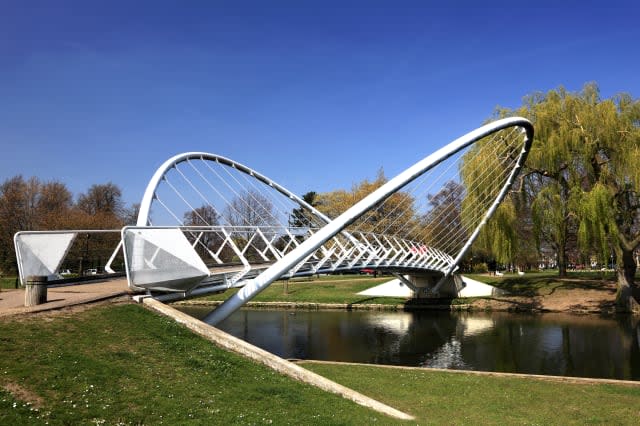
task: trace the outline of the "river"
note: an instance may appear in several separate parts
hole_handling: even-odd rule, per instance
[[[427,311],[409,312],[347,311],[281,311],[244,309],[237,312],[218,326],[222,330],[284,358],[307,359],[409,366],[420,366],[453,369],[635,380],[640,380],[640,329],[637,321],[628,317],[608,318],[562,314],[460,313]],[[180,310],[198,318],[203,317],[211,308],[181,306]]]

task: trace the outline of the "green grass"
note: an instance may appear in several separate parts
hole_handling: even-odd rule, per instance
[[[169,319],[160,316],[137,305],[121,305],[108,307],[98,307],[66,317],[48,318],[41,315],[19,320],[5,318],[0,323],[0,389],[18,385],[22,388],[22,396],[0,392],[0,424],[134,424],[349,424],[387,421],[385,417],[341,398],[287,378],[238,356],[221,350]]]
[[[527,273],[521,276],[516,274],[506,274],[503,276],[491,276],[484,274],[464,274],[471,278],[499,288],[505,290],[510,294],[516,296],[524,296],[528,297],[548,295],[559,289],[571,290],[572,289],[601,289],[603,286],[603,282],[612,282],[616,280],[615,274],[610,271],[591,271],[571,272],[564,278],[558,278],[558,271],[547,271],[543,272],[537,272]]]
[[[0,289],[13,289],[17,287],[15,287],[16,281],[16,277],[14,276],[10,277],[6,277],[2,276],[4,277],[0,277]]]
[[[379,284],[392,280],[392,276],[374,278],[370,276],[350,275],[333,275],[309,278],[289,280],[288,284],[283,281],[276,281],[251,301],[258,302],[299,302],[320,303],[373,304],[399,305],[404,303],[406,299],[402,298],[380,297],[374,297],[358,295],[357,293]],[[229,291],[221,294],[205,297],[201,300],[225,300],[236,291]]]
[[[307,364],[303,366],[417,417],[415,422],[396,421],[336,396],[294,381],[236,355],[223,351],[174,322],[135,304],[102,306],[67,315],[2,318],[0,325],[0,424],[12,425],[49,424],[311,424],[385,424],[636,424],[639,415],[640,388],[617,385],[584,385],[516,378],[495,377],[428,371],[339,365]]]
[[[401,410],[416,415],[418,424],[555,424],[559,425],[574,424],[637,424],[640,417],[640,387],[602,384],[579,384],[510,377],[500,377],[441,372],[361,366],[303,363],[304,367]]]
[[[331,303],[399,305],[404,305],[408,301],[403,298],[377,297],[361,296],[356,293],[394,278],[390,276],[375,278],[370,276],[348,275],[336,275],[334,276],[323,276],[319,278],[290,280],[287,287],[283,281],[276,281],[251,301],[256,302],[286,302]],[[594,271],[569,272],[566,278],[560,279],[555,271],[527,273],[522,276],[515,274],[506,274],[502,276],[490,276],[486,274],[464,274],[469,277],[507,291],[508,295],[530,297],[550,295],[558,290],[585,289],[603,289],[603,283],[615,281],[614,273],[610,271],[606,272]],[[443,299],[439,302],[454,305],[465,305],[481,298],[465,298]],[[201,300],[226,300],[235,290],[220,294],[201,298]]]

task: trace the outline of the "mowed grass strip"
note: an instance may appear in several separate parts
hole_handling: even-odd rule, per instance
[[[222,350],[169,319],[149,311],[139,305],[125,304],[113,306],[101,306],[76,313],[1,319],[0,328],[0,424],[226,424],[353,424],[390,423],[394,420],[334,395],[283,376],[239,356]]]
[[[370,366],[301,362],[303,367],[411,414],[416,415],[418,424],[549,424],[560,425],[577,424],[624,424],[635,425],[640,423],[640,386],[580,383],[571,383],[530,378],[503,377],[413,369],[405,369]]]
[[[251,301],[258,302],[289,302],[350,304],[354,305],[366,304],[403,305],[407,299],[402,298],[364,296],[356,294],[371,287],[395,279],[391,276],[374,278],[370,276],[352,275],[330,275],[318,277],[289,280],[288,282],[282,281],[277,281],[273,283]],[[200,298],[197,300],[225,300],[236,291],[234,290],[219,294]]]

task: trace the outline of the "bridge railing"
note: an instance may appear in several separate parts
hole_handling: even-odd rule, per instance
[[[22,231],[14,234],[14,241],[20,282],[23,286],[28,276],[47,276],[49,282],[64,282],[72,280],[76,281],[118,274],[125,275],[125,265],[120,234],[120,230],[59,230],[57,231]]]
[[[213,226],[147,227],[125,227],[122,231],[126,268],[131,288],[139,290],[147,289],[157,292],[178,292],[190,295],[221,291],[234,287],[242,287],[246,281],[293,251],[318,230],[307,227],[294,228],[247,226]],[[376,269],[389,271],[419,269],[429,269],[443,272],[451,265],[452,257],[441,251],[418,242],[369,232],[358,232],[348,236],[337,234],[283,274],[282,278],[320,274],[356,271],[362,269]]]

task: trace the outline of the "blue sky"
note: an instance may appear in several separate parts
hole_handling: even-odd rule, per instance
[[[265,174],[298,194],[348,188],[365,178],[373,178],[381,166],[389,178],[489,118],[497,105],[516,108],[525,95],[562,86],[574,91],[595,80],[605,98],[622,91],[640,97],[640,6],[634,1],[535,2],[535,7],[520,7],[517,2],[422,2],[202,1],[0,1],[0,181],[18,174],[65,182],[76,196],[95,183],[113,182],[122,187],[126,203],[138,202],[151,175],[165,159],[185,151],[205,151],[227,156]]]

